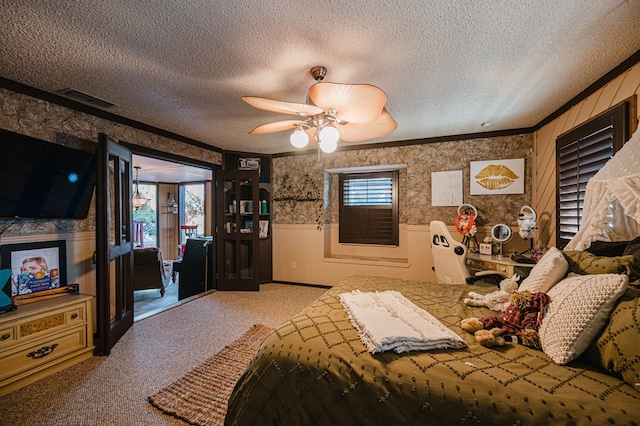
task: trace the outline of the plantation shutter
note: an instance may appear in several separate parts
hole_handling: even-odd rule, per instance
[[[575,236],[581,224],[586,187],[589,179],[595,175],[623,144],[626,139],[626,132],[625,109],[626,103],[611,110],[575,129],[559,137],[556,142],[557,160],[557,222],[558,226],[557,239],[557,247],[562,248]]]
[[[386,245],[398,245],[398,200],[397,191],[398,171],[382,172],[347,174],[340,174],[340,196],[339,243],[377,244]]]

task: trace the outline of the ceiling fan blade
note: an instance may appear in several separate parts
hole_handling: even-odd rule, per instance
[[[355,123],[351,122],[344,125],[335,125],[340,134],[340,139],[347,142],[359,142],[383,136],[392,133],[397,127],[397,122],[393,119],[384,107],[378,120],[370,123]]]
[[[297,127],[305,123],[305,120],[285,120],[264,124],[259,126],[248,133],[251,134],[265,134],[274,133],[282,131],[293,130]]]
[[[371,123],[379,118],[387,99],[386,94],[380,89],[375,86],[364,84],[358,84],[354,85],[320,82],[313,85],[309,90],[309,97],[314,104],[326,111],[332,108],[337,110],[336,118],[352,123]]]
[[[286,114],[306,116],[318,115],[324,111],[322,109],[314,105],[295,103],[274,100],[258,97],[247,96],[242,98],[245,102],[256,108],[272,112]]]

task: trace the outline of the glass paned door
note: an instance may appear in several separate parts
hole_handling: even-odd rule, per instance
[[[216,183],[218,204],[218,223],[216,227],[216,234],[218,261],[218,290],[258,290],[257,275],[258,228],[259,216],[258,190],[259,178],[257,171],[219,171]]]

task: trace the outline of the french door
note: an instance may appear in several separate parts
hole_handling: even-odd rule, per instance
[[[111,349],[119,339],[133,325],[133,293],[132,284],[133,262],[133,226],[131,201],[132,197],[132,153],[124,147],[111,140],[105,134],[99,134],[96,191],[96,294],[97,318],[96,355],[108,355]]]

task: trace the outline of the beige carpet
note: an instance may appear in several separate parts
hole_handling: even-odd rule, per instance
[[[204,426],[215,425],[223,425],[227,407],[227,402],[236,383],[264,339],[272,332],[273,328],[258,324],[252,327],[238,339],[207,360],[201,365],[166,387],[149,397],[149,402],[163,412],[176,417],[194,425]]]
[[[239,337],[255,324],[263,324],[274,328],[301,310],[326,291],[326,289],[282,284],[261,284],[259,292],[215,292],[135,323],[132,327],[114,347],[109,357],[94,357],[0,398],[0,425],[23,426],[185,426],[185,422],[161,412],[146,401],[150,395],[182,377]]]

